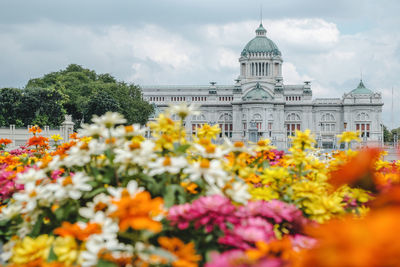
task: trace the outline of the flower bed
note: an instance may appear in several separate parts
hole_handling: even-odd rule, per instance
[[[124,126],[125,120],[120,114],[110,113],[93,119],[93,124],[87,125],[67,143],[58,145],[59,137],[54,136],[55,146],[50,148],[47,139],[40,136],[40,127],[30,129],[33,135],[25,148],[8,152],[3,151],[10,141],[1,139],[0,168],[0,196],[1,200],[0,231],[3,244],[2,261],[11,266],[175,266],[398,266],[400,250],[398,245],[389,245],[398,235],[398,198],[399,164],[381,161],[383,152],[376,149],[360,151],[340,151],[320,157],[314,148],[315,141],[308,131],[296,133],[288,154],[275,150],[267,139],[254,144],[226,141],[222,146],[213,142],[221,130],[216,126],[204,125],[190,142],[182,125],[185,117],[194,112],[191,107],[179,106],[171,108],[148,126],[152,133],[151,139],[145,139],[146,128],[136,125]],[[345,133],[340,137],[346,142],[357,139],[357,135]],[[175,122],[170,118],[175,113],[181,118]]]

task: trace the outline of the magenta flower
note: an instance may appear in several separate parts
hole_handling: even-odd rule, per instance
[[[177,205],[170,208],[167,218],[170,220],[172,225],[177,225],[179,229],[185,229],[190,226],[191,221],[196,229],[197,229],[203,226],[207,232],[211,232],[216,226],[223,230],[227,229],[227,223],[236,224],[240,221],[235,214],[235,207],[228,198],[218,195],[213,195],[211,196],[207,196],[201,197],[190,204]]]
[[[258,217],[259,218],[250,218],[242,220],[240,225],[235,225],[233,229],[226,230],[223,237],[219,238],[218,243],[230,246],[236,248],[245,250],[254,247],[255,242],[260,241],[267,242],[275,238],[275,234],[273,230],[273,225],[266,220],[262,218]]]

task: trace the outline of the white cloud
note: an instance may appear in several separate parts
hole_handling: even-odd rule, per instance
[[[91,27],[78,25],[67,25],[46,20],[30,24],[21,24],[10,27],[2,27],[0,31],[0,62],[0,86],[20,86],[26,83],[28,79],[61,69],[70,63],[77,63],[100,72],[108,72],[122,80],[143,84],[206,84],[212,80],[230,85],[239,73],[238,58],[243,47],[255,36],[254,32],[260,22],[254,21],[244,21],[235,23],[187,25],[178,31],[170,30],[160,25],[148,24],[141,27],[129,27],[120,25]],[[388,122],[390,117],[391,87],[400,88],[398,76],[400,72],[400,33],[381,29],[371,29],[354,34],[342,34],[334,23],[323,19],[281,19],[264,21],[268,37],[276,43],[281,51],[284,59],[283,71],[285,83],[300,83],[311,79],[314,97],[341,97],[343,93],[357,87],[361,67],[366,87],[383,92],[384,102],[384,121]],[[400,112],[400,106],[395,106],[396,115]],[[16,85],[15,81],[22,83]]]

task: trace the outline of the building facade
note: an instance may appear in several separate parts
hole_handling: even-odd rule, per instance
[[[211,124],[219,124],[221,131],[220,138],[227,137],[235,141],[256,141],[261,138],[269,138],[275,146],[282,150],[289,146],[289,136],[293,136],[296,130],[310,129],[315,135],[319,147],[328,148],[337,148],[336,136],[344,131],[359,131],[364,144],[381,144],[383,140],[382,121],[381,116],[383,104],[381,94],[365,87],[362,80],[356,88],[345,94],[340,98],[313,98],[311,84],[308,80],[299,85],[284,85],[282,74],[282,67],[283,61],[281,53],[273,41],[267,38],[265,29],[261,23],[256,30],[256,36],[246,44],[239,58],[239,68],[240,74],[234,85],[217,85],[214,81],[205,86],[142,86],[144,99],[155,105],[156,113],[161,112],[171,104],[190,103],[197,103],[200,107],[200,114],[186,119],[185,126],[188,133],[196,135],[197,129],[206,123]]]

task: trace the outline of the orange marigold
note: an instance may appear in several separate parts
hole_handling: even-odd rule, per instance
[[[34,126],[29,129],[29,132],[33,133],[35,135],[38,133],[42,132],[41,128],[37,125]]]
[[[162,231],[162,224],[158,221],[153,220],[153,217],[163,213],[162,207],[163,203],[163,199],[159,197],[152,199],[149,192],[145,191],[138,193],[133,197],[128,194],[123,195],[121,199],[112,201],[117,206],[117,210],[110,215],[110,217],[117,218],[119,219],[119,224],[121,231],[125,231],[130,227],[137,230],[142,230],[146,229],[156,233]]]
[[[336,170],[330,173],[330,178],[329,182],[336,187],[346,184],[353,186],[356,184],[361,186],[362,188],[371,190],[374,188],[373,181],[374,164],[378,158],[380,153],[380,149],[376,148],[370,148],[359,151],[358,155],[353,158],[343,165]]]
[[[85,226],[87,227],[82,228],[76,223],[72,224],[68,222],[63,222],[61,227],[57,228],[54,230],[54,234],[59,235],[63,237],[67,236],[71,236],[81,241],[85,241],[90,235],[95,234],[101,233],[101,227],[99,224],[95,223],[89,223]]]
[[[371,212],[363,219],[356,219],[349,217],[343,220],[334,220],[315,228],[310,228],[307,232],[312,236],[318,239],[318,244],[314,249],[303,251],[297,266],[304,267],[308,266],[319,267],[334,267],[338,266],[363,267],[400,266],[400,242],[396,241],[400,238],[400,207],[393,207],[385,209]]]
[[[48,147],[48,145],[49,139],[45,137],[41,136],[35,136],[37,135],[33,136],[28,140],[27,145],[30,146],[47,147]]]
[[[196,251],[194,247],[194,243],[190,242],[186,244],[178,238],[174,237],[170,238],[166,237],[159,237],[158,242],[161,246],[172,254],[177,258],[172,264],[173,267],[196,267],[198,266],[197,262],[201,260],[201,256],[196,254]]]
[[[0,145],[5,145],[5,146],[13,142],[12,141],[12,140],[6,138],[2,138],[1,140],[0,138]]]

